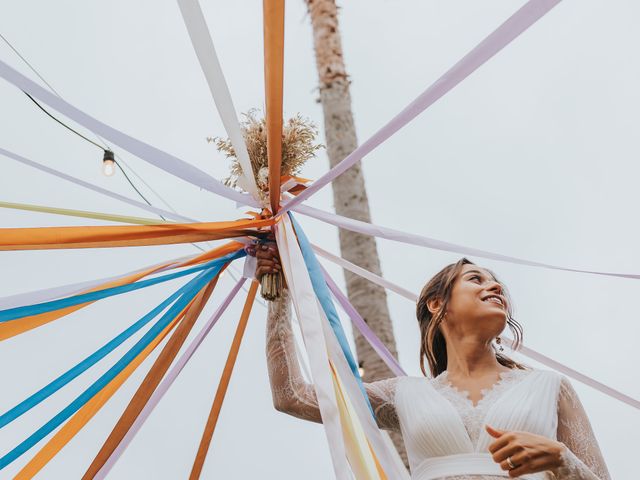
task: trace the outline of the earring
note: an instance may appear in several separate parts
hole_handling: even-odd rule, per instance
[[[496,337],[496,342],[498,346],[499,351],[502,352],[504,351],[504,349],[501,343],[501,337]]]

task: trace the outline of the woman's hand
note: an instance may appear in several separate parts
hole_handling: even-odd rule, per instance
[[[509,471],[509,477],[516,477],[527,474],[554,470],[563,466],[565,448],[564,444],[546,437],[527,432],[497,430],[486,424],[486,431],[496,439],[489,447],[489,451],[492,455],[494,461],[500,464],[501,469]],[[508,458],[511,462],[510,466]]]
[[[281,266],[277,246],[275,242],[268,242],[270,243],[257,244],[253,244],[246,247],[246,250],[248,254],[257,258],[256,278],[260,279],[264,274],[271,273],[277,273],[281,271]]]

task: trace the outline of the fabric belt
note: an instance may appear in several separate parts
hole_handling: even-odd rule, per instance
[[[420,463],[411,476],[412,480],[431,480],[445,477],[461,475],[487,475],[508,477],[508,472],[501,469],[500,465],[496,463],[488,453],[469,453],[465,454],[458,454],[429,458]],[[535,474],[528,474],[518,477],[524,480],[544,480],[548,477],[543,473],[537,473]]]

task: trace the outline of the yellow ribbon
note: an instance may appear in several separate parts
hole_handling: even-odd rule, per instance
[[[46,213],[84,218],[88,218],[123,223],[145,225],[150,225],[164,223],[176,223],[158,219],[152,219],[140,217],[119,215],[89,211],[51,207],[39,205],[17,203],[0,201],[0,207],[5,208]]]

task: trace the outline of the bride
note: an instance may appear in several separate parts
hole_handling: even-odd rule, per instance
[[[440,270],[424,287],[417,303],[417,314],[421,335],[420,361],[422,372],[426,375],[424,364],[425,357],[432,377],[396,377],[364,384],[380,428],[401,432],[407,452],[413,480],[498,480],[509,477],[537,480],[557,479],[588,480],[611,480],[586,413],[567,378],[551,371],[535,370],[518,363],[503,354],[499,336],[507,325],[518,344],[523,336],[521,326],[512,318],[510,301],[505,288],[491,272],[464,258]],[[285,288],[284,294],[269,306],[267,326],[267,359],[274,406],[278,410],[305,420],[322,422],[313,385],[306,383],[300,372],[291,327],[290,302]],[[281,270],[277,247],[273,243],[248,247],[248,253],[257,257],[256,277]]]

